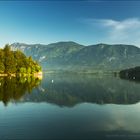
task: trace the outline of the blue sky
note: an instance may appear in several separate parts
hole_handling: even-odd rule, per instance
[[[74,41],[83,44],[87,45],[99,43],[107,43],[116,44],[114,43],[132,44],[140,46],[140,1],[123,0],[125,1],[117,0],[81,0],[73,1],[75,0],[67,1],[61,0],[43,1],[39,1],[9,1],[5,2],[0,0],[0,47],[7,43],[19,42],[26,43],[37,43],[46,44],[54,42],[63,41]]]

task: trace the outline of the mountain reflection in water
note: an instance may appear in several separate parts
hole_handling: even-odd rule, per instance
[[[41,102],[52,103],[57,105],[61,107],[63,106],[72,107],[80,103],[84,103],[109,104],[132,104],[136,103],[140,101],[140,93],[139,95],[140,88],[140,84],[111,76],[102,76],[75,74],[45,74],[42,81],[38,79],[33,77],[23,78],[11,78],[11,79],[7,77],[0,78],[0,99],[6,106],[8,102],[16,103],[35,102]]]
[[[46,102],[55,104],[59,106],[65,106],[72,107],[76,105],[76,104],[83,103],[87,102],[87,103],[108,104],[133,104],[139,102],[140,98],[140,93],[139,95],[140,88],[140,84],[138,83],[132,82],[111,76],[97,76],[93,75],[71,74],[45,74],[41,83],[37,89],[32,91],[32,94],[27,94],[23,97],[22,102]]]

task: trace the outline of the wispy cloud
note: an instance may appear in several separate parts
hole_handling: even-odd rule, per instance
[[[87,19],[83,21],[88,24],[93,28],[96,28],[96,30],[100,29],[100,34],[104,33],[104,38],[102,40],[109,43],[119,43],[132,44],[139,45],[140,48],[140,19],[138,18],[128,18],[130,19],[121,20],[105,19]]]

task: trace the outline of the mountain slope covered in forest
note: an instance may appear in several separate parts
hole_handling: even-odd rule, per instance
[[[132,45],[118,44],[111,45],[107,44],[100,44],[85,46],[74,42],[68,41],[70,42],[59,42],[46,45],[38,44],[32,44],[32,45],[21,43],[13,43],[12,45],[12,49],[15,50],[19,49],[20,50],[24,52],[27,56],[31,56],[41,64],[44,70],[62,70],[77,71],[84,70],[82,71],[111,70],[120,70],[126,68],[134,67],[140,65],[140,48],[137,47]]]

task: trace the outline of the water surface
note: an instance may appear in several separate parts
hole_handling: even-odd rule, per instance
[[[140,118],[140,84],[138,83],[120,79],[116,77],[110,76],[102,76],[74,74],[45,74],[42,81],[35,79],[3,79],[5,78],[0,79],[0,101],[1,99],[0,108],[0,139],[18,139],[16,140],[25,139],[36,139],[34,140],[46,139],[44,140],[50,139],[54,140],[61,139],[83,139],[81,140],[92,139],[140,139],[140,124],[139,126]]]

